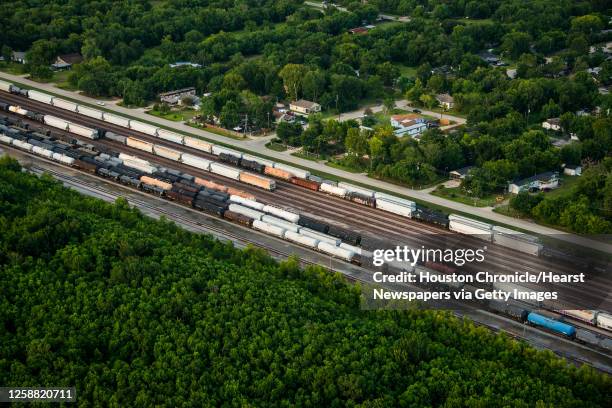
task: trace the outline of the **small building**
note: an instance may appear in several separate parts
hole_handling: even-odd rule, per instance
[[[365,27],[358,27],[347,30],[349,33],[355,35],[360,34],[364,34],[368,32],[368,29]]]
[[[582,172],[582,167],[578,165],[566,165],[563,170],[563,174],[569,176],[580,176]]]
[[[506,68],[506,74],[509,79],[515,79],[517,76],[517,69],[508,68],[507,70]]]
[[[444,94],[439,94],[436,96],[436,100],[437,100],[440,106],[446,110],[451,110],[454,106],[454,98],[450,95],[446,93],[442,93]]]
[[[394,134],[399,137],[408,136],[414,137],[418,136],[427,129],[427,121],[423,118],[416,114],[400,114],[391,116],[390,120],[391,124],[394,128]]]
[[[187,66],[195,68],[200,68],[203,66],[200,64],[190,62],[180,61],[178,62],[177,62],[169,64],[170,68],[177,68]]]
[[[515,194],[519,194],[520,192],[529,191],[533,189],[541,190],[553,189],[559,187],[559,181],[558,172],[549,172],[541,173],[534,176],[513,182],[509,184],[508,189],[509,192]]]
[[[290,103],[290,110],[298,114],[307,116],[312,113],[321,112],[321,105],[315,102],[309,101],[302,99]]]
[[[465,179],[474,167],[475,166],[467,166],[462,168],[454,170],[450,172],[449,173],[450,179],[461,180]]]
[[[76,53],[72,53],[70,54],[58,55],[55,61],[51,66],[53,70],[66,70],[70,69],[74,65],[82,62],[83,58],[80,54]]]
[[[542,123],[542,127],[545,129],[555,131],[561,131],[562,129],[559,118],[550,118],[543,122]]]
[[[161,102],[164,102],[168,104],[173,105],[180,103],[184,97],[196,97],[196,91],[194,87],[189,87],[181,89],[167,92],[159,94],[159,98]]]
[[[17,51],[13,51],[12,54],[12,61],[17,63],[24,64],[27,62],[26,59],[26,52]]]
[[[479,53],[478,55],[481,59],[489,64],[494,66],[498,64],[501,60],[499,56],[495,55],[492,51],[492,49]]]

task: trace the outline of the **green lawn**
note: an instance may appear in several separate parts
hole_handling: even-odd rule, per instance
[[[449,20],[454,21],[459,23],[463,23],[467,25],[477,24],[482,23],[491,23],[494,21],[491,19],[481,19],[461,18],[457,18],[455,19],[451,19]]]
[[[373,115],[377,120],[380,124],[389,124],[390,122],[390,117],[393,115],[409,113],[409,111],[403,109],[395,108],[388,114],[387,114],[382,111],[377,112]]]
[[[545,192],[546,196],[557,196],[565,194],[568,191],[578,182],[580,176],[568,176],[561,174],[560,177],[560,187],[552,190],[546,193]]]
[[[399,69],[401,77],[402,76],[403,76],[411,78],[416,78],[417,70],[417,68],[415,67],[406,66],[402,64],[395,64],[398,69]]]
[[[55,83],[57,87],[64,90],[73,91],[78,91],[78,88],[75,87],[69,83],[68,79],[70,72],[71,71],[59,71],[54,73],[52,80],[49,82],[51,82]]]
[[[186,123],[186,125],[194,128],[204,130],[208,132],[216,134],[221,136],[226,137],[237,140],[243,140],[246,138],[243,136],[239,136],[235,134],[228,131],[224,131],[216,128],[204,126],[194,122],[188,122],[190,123]]]
[[[25,65],[17,63],[9,62],[10,63],[4,62],[0,62],[0,70],[13,75],[21,75],[25,73]]]
[[[363,173],[364,171],[363,169],[359,169],[347,166],[336,162],[329,161],[324,164],[327,166],[338,169],[347,171],[353,173]],[[333,177],[336,178],[338,177]]]
[[[270,142],[269,142],[265,145],[268,149],[279,152],[283,152],[287,150],[287,148],[285,145],[272,141]]]
[[[298,157],[303,159],[308,160],[315,162],[317,162],[323,158],[319,158],[317,155],[301,152],[294,152],[296,153],[291,153],[292,156]]]
[[[505,204],[494,208],[493,211],[497,213],[515,218],[526,218],[525,216],[516,210],[512,208],[511,208],[509,204]]]
[[[150,110],[146,112],[146,113],[151,115],[173,121],[178,122],[188,121],[197,115],[197,111],[193,109],[182,109],[178,110],[173,110],[167,113],[163,113],[159,111],[154,110]]]
[[[503,195],[497,195],[493,194],[482,198],[472,197],[458,187],[449,188],[441,186],[431,192],[431,194],[437,196],[445,198],[450,200],[477,207],[484,207],[495,206],[498,202],[497,197]]]

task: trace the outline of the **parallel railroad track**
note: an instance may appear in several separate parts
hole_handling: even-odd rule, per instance
[[[413,247],[428,246],[434,247],[444,245],[446,241],[460,240],[461,246],[480,247],[485,243],[476,238],[452,233],[442,228],[364,206],[319,192],[311,191],[277,179],[277,190],[270,192],[229,179],[105,139],[93,141],[67,132],[62,132],[73,138],[84,140],[91,144],[136,155],[151,161],[243,190],[255,195],[259,201],[269,204],[278,203],[336,224],[340,221],[342,225],[362,233],[385,238],[395,245],[409,245]],[[0,100],[42,113],[50,113],[86,126],[103,128],[124,136],[133,136],[154,143],[194,154],[213,160],[218,160],[217,156],[131,130],[18,96],[0,92]],[[480,270],[487,270],[511,273],[518,270],[531,272],[550,271],[570,273],[576,271],[572,266],[557,263],[545,258],[531,257],[493,245],[487,244],[487,262],[482,264]],[[598,296],[605,298],[609,291],[609,282],[603,278],[592,278],[589,292],[576,287],[563,296],[570,301],[579,296]],[[41,123],[29,121],[35,126],[46,127]],[[63,133],[56,129],[51,129],[56,133]],[[12,115],[17,118],[26,119],[18,115]]]
[[[247,239],[241,236],[210,225],[204,226],[199,222],[171,211],[160,208],[137,198],[129,197],[128,202],[137,207],[167,216],[169,219],[176,220],[183,224],[205,233],[214,232],[230,238],[235,242],[239,242],[261,248],[280,258],[286,258],[293,254],[278,249],[270,245],[265,245],[258,241]],[[484,327],[495,332],[504,332],[516,340],[525,341],[541,347],[543,345],[535,343],[534,339],[528,336],[523,325],[506,317],[486,312],[489,316],[493,316],[501,322],[505,327],[501,328],[497,325],[488,324],[477,320],[473,320],[476,325]],[[32,165],[31,170],[36,173],[48,173],[62,182],[75,186],[84,186],[113,200],[121,196],[116,193],[101,187],[48,168],[43,169]],[[550,350],[559,356],[565,358],[578,366],[582,364],[593,365],[593,361],[573,353],[561,352],[557,350]],[[370,282],[364,279],[345,274],[346,279],[353,282]],[[453,311],[454,315],[459,318],[465,317],[476,318],[478,316]],[[612,374],[612,368],[608,367],[595,365],[595,369]],[[300,261],[303,266],[314,265],[315,263],[301,258]],[[31,155],[37,159],[56,165],[56,163],[37,156]],[[144,195],[151,196],[130,187],[122,186],[125,188]],[[584,347],[593,352],[601,354],[599,351],[583,346],[578,347]],[[183,208],[188,208],[176,203],[172,203]],[[199,214],[210,215],[189,209]],[[29,154],[22,151],[18,150],[21,154]],[[74,170],[86,174],[90,174],[83,171]],[[564,339],[559,339],[564,342],[569,342]],[[213,219],[218,217],[209,216]]]

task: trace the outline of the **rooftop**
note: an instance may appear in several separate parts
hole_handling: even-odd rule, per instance
[[[313,107],[319,105],[315,102],[310,101],[302,99],[301,99],[290,103],[292,104],[290,105],[296,106],[307,109],[312,109]]]
[[[550,172],[545,172],[523,179],[516,181],[512,183],[520,186],[523,185],[529,184],[535,181],[539,181],[546,182],[554,178],[558,177],[558,173],[553,171],[548,171]]]
[[[452,103],[454,102],[454,98],[450,95],[446,93],[442,93],[444,94],[438,94],[436,97],[437,100],[441,103]]]
[[[193,92],[195,91],[195,87],[190,87],[181,89],[178,90],[170,91],[162,93],[159,94],[160,97],[167,96],[171,96],[176,94],[189,92]]]
[[[468,174],[470,170],[474,168],[474,166],[467,166],[451,171],[451,173],[453,173],[458,174],[463,176]]]
[[[71,64],[77,64],[83,61],[83,57],[78,53],[72,53],[68,54],[59,55],[56,59],[63,61],[64,63]]]
[[[550,124],[553,125],[560,125],[560,118],[556,117],[558,118],[550,118],[545,121],[545,122]]]

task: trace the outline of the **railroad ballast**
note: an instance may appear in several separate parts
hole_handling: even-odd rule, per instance
[[[246,154],[230,148],[209,143],[197,138],[183,135],[148,124],[78,104],[34,90],[23,89],[5,81],[0,81],[0,90],[29,98],[53,106],[130,129],[173,143],[193,148],[216,156],[225,163],[289,182],[314,191],[319,191],[391,213],[439,225],[452,231],[475,236],[481,239],[522,252],[539,256],[542,248],[537,238],[526,234],[514,233],[504,228],[495,228],[491,225],[465,217],[452,214],[448,216],[441,212],[417,206],[413,201],[343,182],[339,183],[329,182],[312,175],[306,170]],[[242,170],[209,162],[209,171],[269,190],[276,189],[275,181],[250,175],[241,176]],[[76,126],[72,129],[67,121],[59,122],[54,120],[56,127],[93,139],[102,136],[105,130],[83,128]],[[186,153],[178,152],[169,158],[169,150],[156,149],[152,146],[152,153],[173,160],[180,154],[178,161],[204,170],[207,163],[194,161],[195,156],[185,158]],[[122,143],[117,136],[109,132],[108,139]],[[125,144],[136,146],[130,138],[125,138]],[[149,144],[142,144],[143,150],[149,151]]]
[[[250,194],[172,169],[165,168],[133,155],[111,151],[99,152],[91,145],[65,136],[59,140],[48,134],[26,129],[22,126],[12,128],[5,118],[0,118],[0,142],[69,166],[73,166],[121,183],[227,219],[241,225],[257,229],[287,240],[354,263],[361,263],[362,256],[367,256],[358,245],[362,237],[349,230],[275,206],[260,203]],[[578,341],[592,344],[605,349],[612,349],[612,342],[607,338],[580,329],[567,322],[559,321],[530,308],[534,306],[540,306],[541,302],[512,307],[491,301],[489,306],[517,319]],[[606,330],[612,329],[612,316],[603,312],[580,310],[576,311],[560,311],[560,313]],[[502,285],[497,283],[493,285],[503,291],[522,289],[516,285]],[[439,272],[430,268],[428,273],[441,274],[449,271]],[[454,288],[470,286],[459,283]],[[452,283],[440,283],[437,285],[452,285]],[[505,235],[510,232],[501,230]]]

